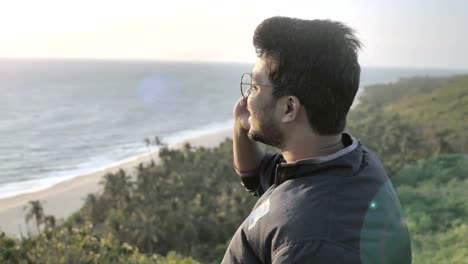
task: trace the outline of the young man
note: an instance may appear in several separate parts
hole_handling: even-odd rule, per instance
[[[233,109],[234,121],[234,135],[233,139],[234,165],[245,188],[260,198],[249,216],[241,225],[232,239],[223,259],[224,263],[411,263],[411,251],[409,235],[398,198],[378,158],[355,138],[344,132],[346,117],[359,86],[360,68],[357,56],[360,43],[351,29],[340,23],[327,20],[303,20],[284,17],[273,17],[262,22],[256,29],[253,40],[259,59],[251,73],[243,74],[241,82],[242,96]],[[257,145],[256,141],[276,147],[280,151],[272,154],[266,153]]]

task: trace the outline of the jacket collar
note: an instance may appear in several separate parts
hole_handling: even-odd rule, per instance
[[[362,145],[358,140],[346,133],[342,133],[342,142],[346,147],[338,152],[325,156],[301,160],[291,163],[285,163],[284,157],[281,157],[282,163],[277,164],[275,174],[275,184],[280,185],[285,181],[294,178],[309,176],[313,176],[319,174],[331,174],[337,176],[351,175],[358,171],[362,162]]]

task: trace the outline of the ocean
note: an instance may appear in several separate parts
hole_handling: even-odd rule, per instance
[[[158,136],[166,143],[172,144],[210,132],[232,127],[232,108],[240,96],[239,84],[242,73],[251,71],[253,64],[182,62],[83,60],[9,59],[0,59],[0,198],[43,189],[65,180],[106,167],[121,160],[145,153],[151,150],[144,142],[144,138]],[[369,84],[395,82],[401,77],[420,76],[443,76],[461,73],[455,70],[384,68],[363,67],[361,77],[361,89]]]

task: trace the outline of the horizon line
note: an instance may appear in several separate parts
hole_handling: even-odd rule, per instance
[[[143,58],[123,58],[85,57],[1,57],[0,55],[0,60],[47,60],[66,61],[64,60],[73,61],[105,61],[128,62],[159,62],[172,63],[176,62],[181,63],[195,63],[218,64],[255,64],[255,61],[239,61],[217,60],[194,60],[172,59]],[[462,71],[468,71],[468,67],[466,68],[462,68],[434,66],[432,67],[412,65],[407,66],[403,65],[375,65],[369,64],[365,65],[361,64],[361,68],[386,68],[407,69],[430,70],[439,70]]]

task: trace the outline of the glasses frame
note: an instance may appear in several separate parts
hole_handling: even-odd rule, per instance
[[[253,78],[252,73],[245,73],[241,75],[240,87],[241,95],[246,99],[247,99],[251,92],[252,87],[253,85],[252,83]],[[244,77],[245,75],[249,75],[251,80],[251,82],[249,83],[247,83],[243,82]],[[250,85],[250,87],[246,92],[246,96],[244,93],[242,89],[243,85]],[[254,85],[269,87],[280,87],[278,86],[274,85],[256,84]]]

